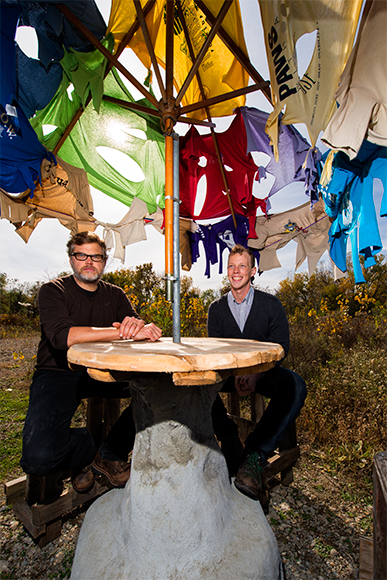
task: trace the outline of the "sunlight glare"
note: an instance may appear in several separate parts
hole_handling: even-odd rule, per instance
[[[317,30],[312,31],[314,32],[304,34],[297,40],[295,49],[296,53],[298,74],[300,79],[303,77],[308,68],[314,52],[317,36]]]
[[[194,215],[196,216],[200,215],[204,205],[207,193],[207,179],[206,175],[202,175],[199,180],[197,186],[194,209]]]
[[[57,126],[50,124],[43,124],[42,127],[43,136],[45,136],[51,133],[57,129]]]
[[[38,59],[38,41],[36,32],[33,27],[25,26],[19,26],[16,31],[15,39],[18,45],[24,54],[29,57],[34,59]]]
[[[145,180],[145,176],[141,168],[137,162],[128,155],[120,151],[110,147],[102,146],[97,146],[96,149],[100,156],[120,174],[129,181],[138,183]]]
[[[74,101],[73,100],[72,94],[74,90],[74,86],[71,82],[67,89],[67,94],[70,101]]]
[[[147,136],[145,131],[141,130],[142,129],[128,128],[130,129],[126,129],[126,133],[132,135],[132,136],[140,139],[145,141],[147,140]]]

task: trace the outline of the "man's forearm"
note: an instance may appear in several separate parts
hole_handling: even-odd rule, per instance
[[[101,328],[93,327],[71,327],[68,334],[67,343],[69,348],[73,345],[78,343],[97,342],[102,342],[107,341],[116,340],[120,339],[120,329],[112,327]]]

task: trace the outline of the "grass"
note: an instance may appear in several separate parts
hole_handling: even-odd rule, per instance
[[[5,481],[10,474],[14,473],[18,466],[18,460],[21,456],[22,440],[22,433],[28,402],[28,393],[22,393],[18,390],[10,390],[10,388],[0,392],[0,410],[2,450],[0,457],[0,480]]]

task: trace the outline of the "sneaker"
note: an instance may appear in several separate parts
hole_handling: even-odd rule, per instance
[[[94,474],[92,470],[90,465],[84,467],[80,472],[72,473],[71,476],[71,480],[73,488],[77,493],[87,493],[93,488],[95,479],[94,478]]]
[[[95,473],[106,476],[113,487],[123,488],[130,477],[130,464],[122,460],[109,460],[103,459],[98,451],[92,464],[92,468]]]
[[[253,500],[260,500],[262,495],[264,484],[265,483],[263,473],[265,465],[267,465],[267,461],[263,461],[258,451],[252,451],[247,455],[240,465],[235,479],[234,484],[239,491]]]

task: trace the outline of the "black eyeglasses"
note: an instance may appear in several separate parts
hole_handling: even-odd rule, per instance
[[[95,254],[91,255],[79,252],[75,252],[70,255],[74,257],[79,261],[86,261],[88,257],[89,259],[90,257],[93,262],[101,262],[105,260],[105,256],[100,254]]]

